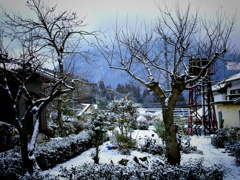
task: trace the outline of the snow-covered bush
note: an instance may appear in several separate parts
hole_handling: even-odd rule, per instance
[[[60,163],[62,163],[80,154],[93,146],[91,139],[87,131],[83,131],[77,135],[70,135],[70,136],[59,139],[54,139],[51,141],[40,144],[38,146],[36,149],[36,158],[39,166],[44,170],[55,166]]]
[[[148,130],[149,126],[149,123],[146,121],[138,121],[138,125],[137,123],[138,126],[137,126],[139,130]]]
[[[120,100],[116,100],[112,101],[108,104],[107,108],[110,113],[109,120],[111,123],[115,125],[115,129],[113,135],[114,135],[117,142],[118,148],[125,154],[126,154],[130,151],[128,149],[132,147],[135,143],[132,139],[131,137],[131,133],[135,124],[136,124],[137,113],[137,109],[141,106],[133,101],[126,99],[122,99]]]
[[[95,163],[99,164],[99,145],[104,141],[102,140],[106,139],[106,134],[108,130],[108,115],[105,111],[96,109],[91,113],[91,119],[88,124],[87,127],[89,130],[89,134],[91,138],[96,149],[95,153],[93,155],[93,159]]]
[[[237,142],[233,145],[229,147],[230,151],[232,152],[236,159],[236,164],[240,166],[240,141]]]
[[[156,144],[155,140],[150,138],[147,138],[145,142],[145,144],[143,144],[140,148],[141,151],[143,152],[147,152],[154,155],[162,155],[163,153],[163,148],[160,144]]]
[[[65,136],[67,136],[71,134],[77,134],[85,129],[85,127],[84,123],[78,120],[74,120],[74,121],[67,122],[63,122],[63,129],[62,129],[64,137]],[[59,125],[53,121],[48,120],[50,121],[48,121],[47,131],[44,133],[49,137],[56,137],[60,135],[60,132]]]
[[[76,121],[72,121],[73,127],[74,125],[75,130],[74,134],[78,134],[79,133],[85,129],[85,126],[83,122],[78,120],[74,120]]]
[[[113,131],[114,139],[115,137],[116,142],[115,142],[117,146],[119,151],[123,154],[128,155],[130,154],[130,149],[134,148],[136,147],[136,143],[131,137],[127,136],[126,136],[122,134],[117,131]]]
[[[236,164],[239,165],[240,165],[240,142],[238,138],[239,135],[238,132],[240,129],[237,127],[230,127],[232,128],[227,128],[219,129],[217,134],[212,136],[211,139],[211,144],[218,148],[226,148],[230,150],[232,153],[234,157],[235,155],[236,160]]]
[[[189,153],[194,154],[194,153],[197,154],[202,154],[203,156],[203,151],[199,150],[198,150],[196,146],[187,146],[189,147],[186,146],[184,147],[183,148],[182,146],[181,151],[186,154],[191,154]]]
[[[135,130],[139,129],[140,130],[148,130],[149,126],[149,123],[146,117],[141,115],[137,117],[136,121],[133,121],[136,123],[133,123],[133,129]]]
[[[74,180],[81,179],[81,180],[96,179],[100,180],[111,179],[117,180],[128,179],[140,180],[144,179],[149,180],[149,179],[154,180],[176,180],[183,179],[206,180],[216,180],[223,179],[224,171],[222,165],[218,165],[207,167],[203,166],[201,161],[190,161],[180,166],[173,166],[166,164],[164,164],[160,161],[154,160],[156,161],[151,162],[151,167],[142,166],[137,163],[131,166],[126,166],[110,164],[99,165],[95,164],[85,164],[81,166],[73,167],[70,169],[62,168],[60,174],[56,176],[46,175],[42,177],[38,175],[39,180],[40,179],[56,180],[59,179],[66,180],[70,179]],[[28,180],[30,176],[26,177],[20,180]]]
[[[16,152],[13,151],[15,150],[10,150],[7,155],[5,153],[1,153],[0,156],[0,179],[17,179],[17,175],[23,175],[24,173],[24,172],[21,167],[22,167],[22,163],[20,154]]]
[[[120,100],[116,100],[112,101],[108,104],[107,108],[111,114],[111,122],[112,122],[119,128],[120,134],[127,136],[128,136],[130,132],[132,129],[133,125],[136,120],[137,116],[137,110],[140,106],[136,103],[130,100],[122,99]]]
[[[211,137],[211,141],[212,145],[218,148],[224,148],[227,144],[227,146],[232,145],[236,142],[238,137],[238,133],[237,133],[239,129],[240,128],[232,127],[230,128],[223,128],[218,130],[217,134],[216,134]]]

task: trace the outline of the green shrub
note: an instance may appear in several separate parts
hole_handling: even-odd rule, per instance
[[[120,152],[123,154],[129,155],[130,153],[130,149],[135,148],[136,148],[136,143],[131,137],[120,134],[118,131],[114,131],[114,135],[116,139],[116,142],[115,142]]]
[[[164,123],[163,121],[156,121],[154,125],[154,126],[156,130],[156,132],[161,139],[162,139],[163,143],[163,145],[166,139],[166,134],[165,130]]]

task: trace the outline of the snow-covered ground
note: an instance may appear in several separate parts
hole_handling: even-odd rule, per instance
[[[207,165],[223,164],[225,168],[226,172],[226,174],[224,178],[225,180],[240,179],[240,167],[237,167],[235,163],[235,157],[231,156],[230,157],[228,153],[225,153],[225,150],[220,148],[218,149],[211,145],[211,139],[208,135],[208,137],[201,136],[199,137],[197,136],[193,136],[191,139],[191,144],[192,146],[196,146],[198,150],[202,150],[203,151],[203,155],[195,154],[183,154],[182,156],[182,160],[184,161],[190,158],[196,159],[199,158],[204,158],[204,164]]]
[[[227,154],[229,153],[224,153],[224,149],[218,149],[214,148],[211,144],[211,140],[209,136],[206,137],[202,136],[191,136],[191,146],[196,146],[198,150],[202,150],[204,155],[198,154],[182,154],[182,158],[181,163],[187,162],[190,159],[203,159],[204,165],[209,166],[216,164],[223,164],[226,170],[226,174],[224,179],[229,180],[236,179],[240,179],[240,167],[235,166],[235,158]],[[138,157],[151,156],[150,154],[137,151],[131,151],[131,155],[127,156],[128,155],[122,155],[115,149],[108,150],[107,146],[111,143],[110,142],[106,142],[101,145],[100,150],[100,163],[103,164],[112,162],[116,165],[122,158],[132,160],[134,156]],[[86,163],[94,163],[91,157],[91,153],[96,149],[92,148],[84,152],[78,156],[62,164],[60,164],[53,168],[42,172],[43,174],[47,173],[54,174],[58,174],[61,166],[68,168],[75,166],[82,165]],[[153,137],[153,133],[155,139],[156,135],[152,130],[148,131],[140,130],[134,132],[133,135],[138,141],[142,141],[145,138],[149,137]]]

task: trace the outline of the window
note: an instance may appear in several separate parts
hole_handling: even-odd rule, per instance
[[[236,89],[234,90],[230,90],[229,100],[235,100],[240,97],[240,89]]]
[[[233,94],[236,95],[240,95],[240,89],[235,89],[237,90],[230,90],[230,94],[233,95]]]

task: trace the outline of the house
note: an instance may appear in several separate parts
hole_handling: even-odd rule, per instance
[[[93,110],[97,108],[97,105],[89,104],[81,104],[80,106],[80,110],[78,114],[77,115],[77,119],[84,122],[88,122],[91,117],[91,112],[92,114]]]
[[[240,73],[239,73],[232,76],[225,80],[218,83],[212,87],[214,100],[215,110],[218,122],[218,128],[233,127],[240,127]]]
[[[46,83],[50,83],[52,80],[53,75],[49,72],[39,68],[37,71],[35,71],[29,80],[26,85],[27,90],[35,100],[43,97],[42,93],[43,91],[43,85]],[[4,76],[3,72],[4,72],[3,66],[0,65],[0,121],[8,123],[12,125],[16,124],[15,118],[12,107],[12,103],[6,90],[2,87],[1,86],[4,82],[3,80]],[[38,140],[40,140],[44,137],[44,133],[45,133],[47,129],[46,111],[45,107],[41,113],[40,119],[39,134]],[[22,95],[19,102],[18,113],[19,117],[23,117],[29,102],[26,99],[24,95]],[[19,88],[19,85],[15,79],[10,76],[8,78],[8,82],[9,88],[13,95],[14,96],[16,95]],[[27,127],[27,133],[32,134],[33,128],[33,120],[28,122]],[[10,72],[13,73],[17,68],[17,66],[12,66],[6,69]]]

